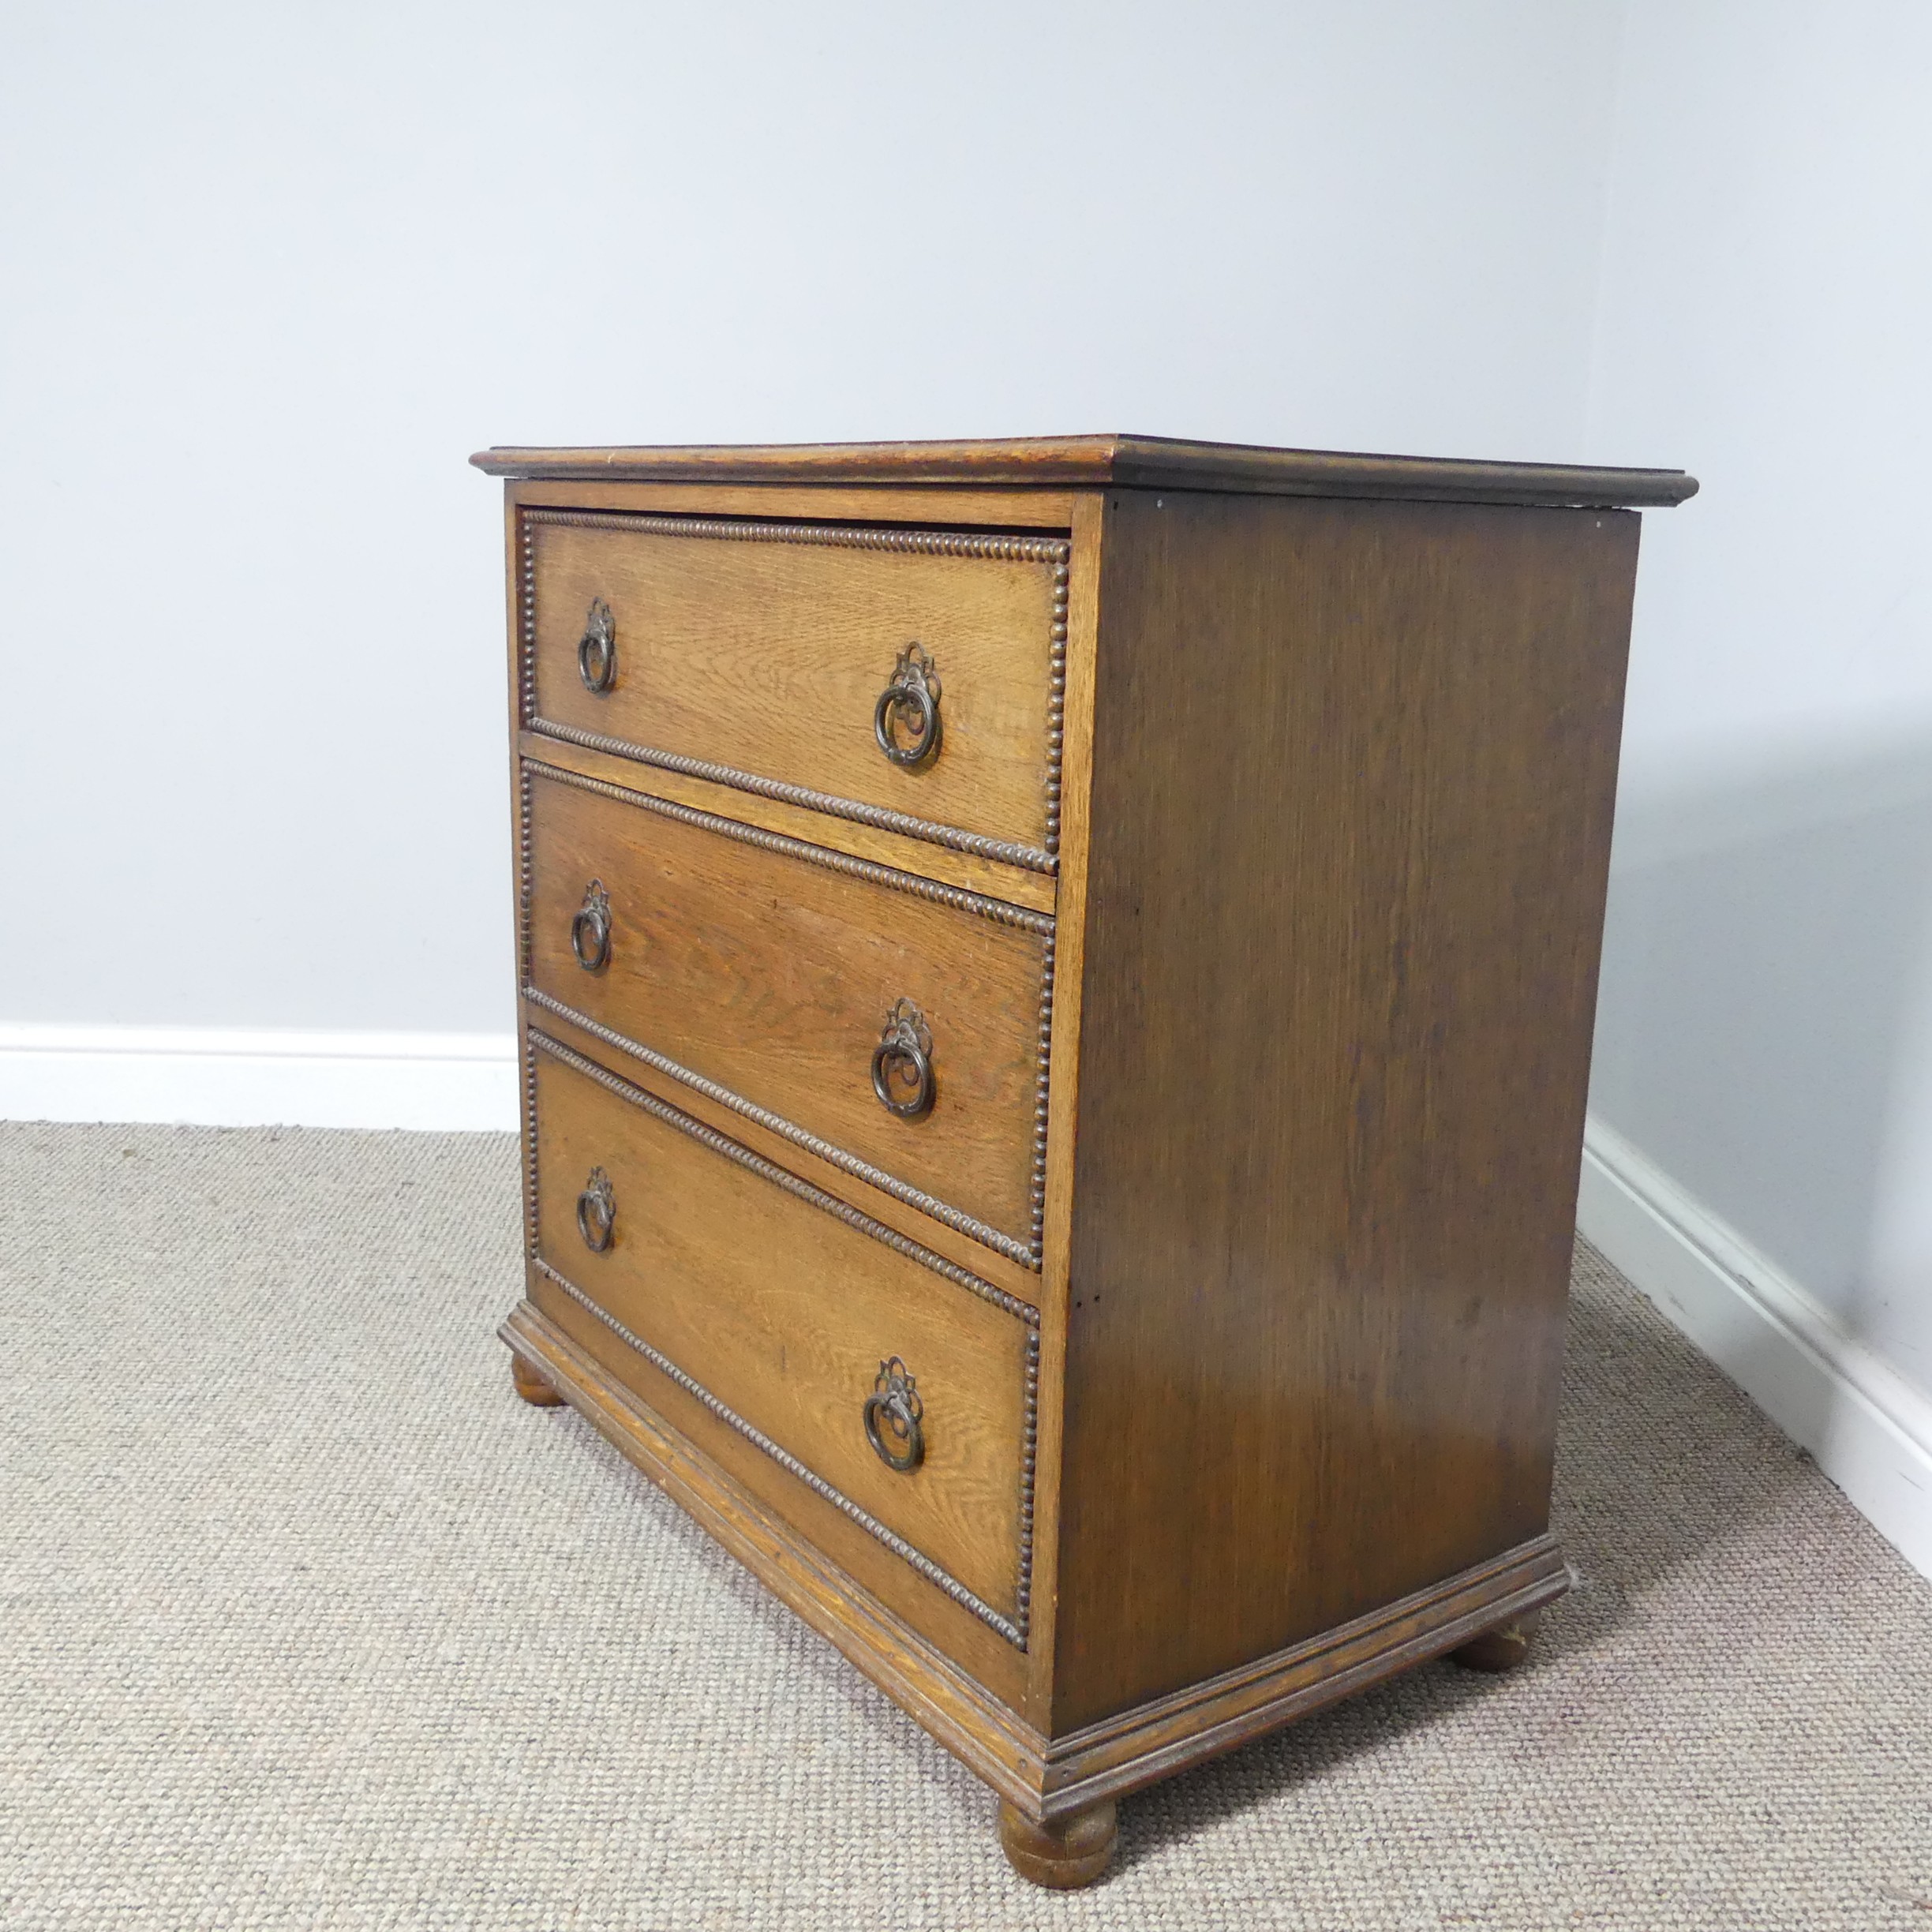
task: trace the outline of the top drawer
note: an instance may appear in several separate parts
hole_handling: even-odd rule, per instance
[[[522,515],[522,706],[528,726],[766,795],[1050,873],[1057,849],[1068,545],[1054,538],[524,508]]]

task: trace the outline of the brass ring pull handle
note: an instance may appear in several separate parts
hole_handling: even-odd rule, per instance
[[[571,945],[580,968],[587,972],[599,972],[608,964],[610,955],[612,921],[609,900],[601,880],[593,879],[586,889],[582,905],[571,919]]]
[[[874,724],[875,739],[887,759],[903,767],[915,767],[927,762],[937,754],[941,736],[939,702],[942,691],[933,661],[917,642],[908,645],[897,662],[892,680],[881,693],[875,706]]]
[[[586,689],[597,695],[608,693],[615,683],[616,665],[614,618],[608,603],[599,596],[591,601],[578,649],[578,661],[581,680]]]
[[[867,1399],[864,1410],[864,1430],[873,1450],[889,1468],[904,1473],[917,1467],[923,1460],[924,1448],[922,1425],[923,1408],[915,1380],[897,1356],[882,1361],[873,1392]]]
[[[588,1249],[601,1254],[610,1248],[614,1237],[615,1208],[614,1192],[608,1174],[600,1166],[593,1169],[575,1205],[578,1230]]]
[[[888,1014],[882,1035],[871,1057],[871,1082],[876,1097],[890,1114],[908,1120],[921,1118],[930,1111],[936,1094],[932,1036],[915,1005],[901,998]]]

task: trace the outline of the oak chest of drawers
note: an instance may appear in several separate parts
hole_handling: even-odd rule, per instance
[[[1120,437],[998,444],[485,452],[507,485],[528,1284],[503,1331],[526,1399],[570,1402],[999,1795],[1002,1843],[1028,1877],[1077,1885],[1105,1867],[1118,1795],[1437,1653],[1500,1667],[1568,1575],[1547,1530],[1559,1376],[1638,518],[1695,489],[1682,474],[1334,456]]]

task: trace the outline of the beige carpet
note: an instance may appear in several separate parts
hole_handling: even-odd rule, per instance
[[[1932,1927],[1932,1587],[1914,1576],[1807,1462],[1592,1256],[1578,1267],[1558,1522],[1583,1582],[1549,1617],[1534,1667],[1497,1681],[1437,1665],[1123,1804],[1117,1870],[1093,1893],[1057,1898],[1023,1886],[997,1853],[986,1795],[570,1415],[517,1402],[492,1327],[516,1292],[514,1152],[507,1137],[0,1127],[0,1924],[28,1927],[936,1928],[1028,1926],[1851,1928]]]

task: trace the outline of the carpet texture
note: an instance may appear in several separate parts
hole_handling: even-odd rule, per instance
[[[1123,1803],[1115,1872],[1088,1894],[1043,1895],[1009,1874],[982,1788],[724,1557],[575,1417],[515,1401],[494,1326],[517,1294],[515,1152],[508,1137],[0,1126],[0,1923],[46,1932],[110,1927],[1005,1928],[1792,1927],[1810,1932],[1932,1926],[1932,1588],[1911,1573],[1802,1455],[1587,1250],[1578,1264],[1556,1523],[1582,1581],[1548,1616],[1532,1665],[1499,1680],[1436,1664]]]

